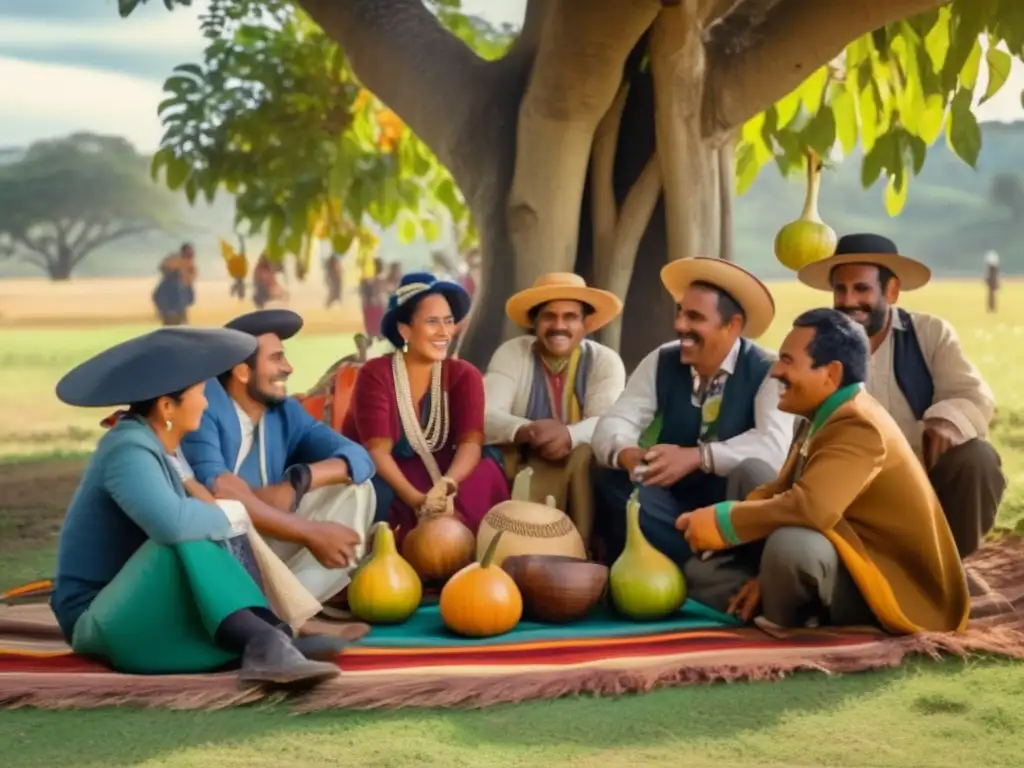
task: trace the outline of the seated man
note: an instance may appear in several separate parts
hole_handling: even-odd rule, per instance
[[[287,397],[286,382],[292,371],[281,344],[302,328],[302,318],[291,310],[271,309],[248,313],[228,323],[227,327],[253,335],[259,340],[256,354],[206,385],[208,406],[199,429],[183,439],[181,449],[197,480],[219,497],[236,498],[244,503],[255,526],[275,552],[316,599],[323,603],[342,591],[349,583],[349,573],[365,550],[366,537],[374,517],[376,497],[371,480],[375,469],[366,450],[313,419],[297,401]]]
[[[798,437],[778,480],[754,490],[744,501],[726,501],[681,515],[675,524],[695,551],[725,550],[764,539],[759,565],[741,557],[694,558],[685,566],[690,596],[712,607],[735,612],[747,621],[761,604],[761,626],[878,625],[889,632],[960,631],[966,626],[970,606],[965,577],[950,528],[926,473],[895,421],[877,401],[863,390],[869,362],[868,340],[861,327],[840,312],[825,308],[808,311],[796,319],[770,375],[783,385],[780,408],[810,420]]]
[[[921,288],[930,278],[928,267],[898,254],[894,242],[873,234],[857,234],[841,237],[834,256],[801,269],[798,279],[816,289],[832,292],[834,307],[862,325],[870,338],[871,362],[865,388],[894,418],[925,468],[941,503],[963,559],[975,552],[994,524],[1006,484],[999,455],[985,437],[994,414],[994,394],[979,372],[965,355],[952,325],[937,316],[896,308],[900,292]]]
[[[534,469],[530,498],[541,503],[549,495],[555,498],[556,506],[570,514],[585,543],[589,544],[593,521],[591,481],[591,438],[598,419],[620,396],[626,379],[624,364],[616,351],[584,337],[612,321],[621,311],[621,301],[613,294],[586,286],[581,277],[571,273],[556,273],[540,277],[533,287],[513,295],[506,304],[507,316],[530,333],[505,342],[493,354],[484,377],[486,399],[485,438],[488,444],[502,446],[506,473],[511,481],[524,465]]]
[[[597,481],[601,507],[598,525],[604,535],[608,558],[614,558],[623,547],[626,503],[635,483],[640,483],[641,527],[649,542],[682,566],[692,553],[673,526],[679,513],[727,499],[743,498],[753,488],[776,477],[793,437],[793,417],[778,410],[779,384],[767,376],[775,356],[749,340],[765,333],[774,316],[774,304],[767,287],[744,269],[718,258],[690,258],[673,261],[662,269],[662,282],[678,304],[675,326],[679,339],[648,354],[630,377],[621,398],[600,419],[593,438],[594,455],[605,467]],[[654,423],[653,448],[641,447],[641,436]]]

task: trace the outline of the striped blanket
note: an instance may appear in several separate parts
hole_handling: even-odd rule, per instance
[[[402,627],[377,628],[322,622],[322,627],[354,637],[365,635],[336,659],[344,673],[339,679],[291,698],[296,711],[350,708],[485,706],[493,704],[584,693],[604,695],[646,691],[661,686],[724,680],[777,679],[795,671],[852,672],[897,665],[910,655],[942,656],[990,653],[1024,659],[1024,538],[1004,538],[971,557],[971,567],[993,587],[994,593],[975,599],[969,631],[962,635],[929,633],[897,638],[869,629],[802,629],[768,634],[756,628],[736,626],[731,619],[692,602],[672,620],[643,625],[620,621],[602,611],[584,623],[559,627],[524,622],[511,634],[482,641],[457,638],[444,630],[435,606],[425,606]],[[226,707],[255,701],[269,695],[260,689],[238,690],[233,672],[204,675],[136,676],[113,673],[95,661],[75,656],[65,645],[45,602],[0,606],[0,707],[35,706],[47,708],[94,707],[121,704],[193,709]]]

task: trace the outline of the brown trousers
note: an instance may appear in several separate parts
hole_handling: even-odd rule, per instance
[[[977,437],[943,453],[929,472],[929,477],[948,521],[962,559],[974,553],[994,526],[999,506],[1007,486],[1007,480],[1002,470],[1000,456],[991,444]]]
[[[589,552],[594,523],[593,488],[591,474],[593,451],[589,445],[581,445],[572,450],[566,458],[557,462],[548,461],[526,447],[508,445],[502,447],[506,475],[511,483],[521,469],[528,467],[534,469],[530,489],[530,501],[543,504],[548,496],[554,497],[556,508],[565,512],[571,518]]]

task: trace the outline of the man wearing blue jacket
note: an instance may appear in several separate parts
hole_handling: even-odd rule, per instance
[[[350,572],[364,554],[367,535],[374,518],[376,497],[372,483],[374,464],[364,448],[314,419],[297,401],[287,396],[287,380],[292,371],[281,343],[299,332],[304,322],[297,313],[282,308],[250,312],[231,321],[225,327],[250,334],[259,340],[256,354],[205,386],[208,406],[199,429],[185,437],[180,448],[196,479],[217,496],[242,501],[257,529],[308,590],[323,603],[348,586]]]

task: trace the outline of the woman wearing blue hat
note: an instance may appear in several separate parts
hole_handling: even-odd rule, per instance
[[[256,339],[237,330],[164,328],[116,345],[73,369],[57,384],[57,395],[64,403],[85,407],[129,406],[99,442],[71,502],[60,533],[52,607],[62,631],[76,653],[101,657],[116,670],[138,674],[196,673],[224,668],[241,660],[241,682],[306,683],[338,675],[337,665],[308,660],[292,641],[289,632],[268,606],[255,566],[251,573],[236,555],[238,538],[247,535],[250,521],[241,503],[190,497],[184,488],[189,475],[178,450],[182,437],[198,427],[207,404],[203,382],[248,359],[256,350]]]
[[[366,447],[374,461],[379,480],[378,496],[394,494],[388,507],[388,520],[401,540],[415,525],[419,515],[443,512],[451,505],[474,534],[484,516],[494,505],[510,498],[508,484],[499,462],[483,453],[484,393],[482,374],[468,362],[447,357],[458,326],[470,310],[470,296],[460,284],[439,280],[429,273],[413,273],[403,276],[381,322],[382,335],[397,348],[395,353],[371,359],[360,369],[342,431],[344,435]]]

